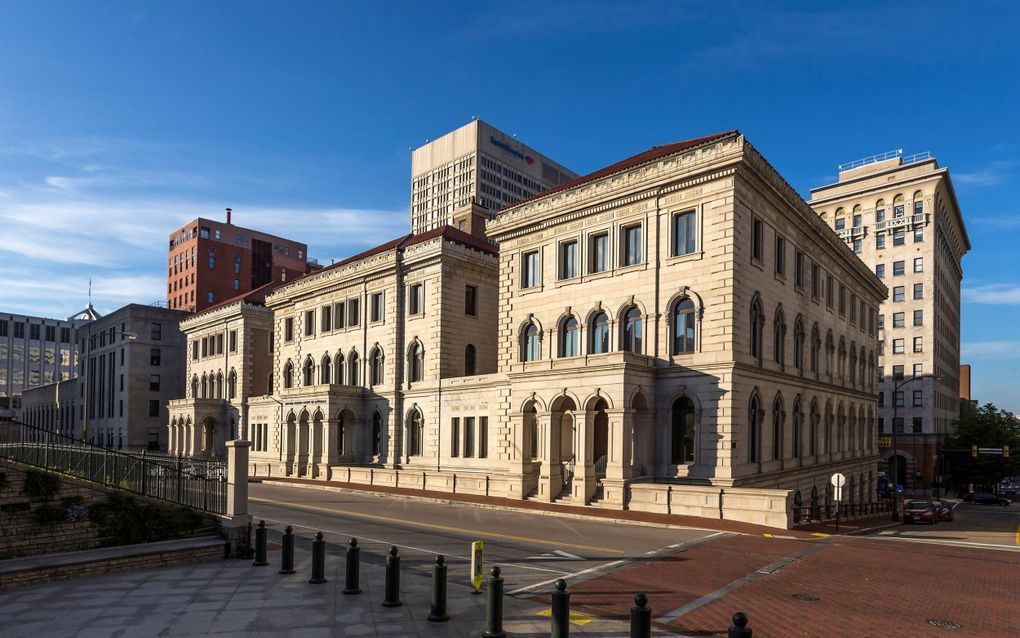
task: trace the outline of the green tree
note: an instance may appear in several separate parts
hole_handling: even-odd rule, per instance
[[[1020,428],[1018,422],[1012,413],[997,408],[991,402],[980,407],[968,406],[957,422],[955,434],[947,438],[944,444],[944,449],[961,451],[947,454],[947,460],[955,483],[962,487],[972,482],[976,488],[989,488],[1006,476],[1020,475]],[[1011,456],[985,455],[972,456],[971,452],[973,445],[982,448],[1000,448],[1009,446]]]

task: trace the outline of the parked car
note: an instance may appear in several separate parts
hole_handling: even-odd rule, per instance
[[[945,501],[936,499],[931,502],[937,513],[940,520],[943,521],[954,521],[954,505]]]
[[[1008,506],[1011,504],[1010,499],[1003,496],[985,492],[977,492],[979,493],[968,494],[964,496],[964,501],[979,504],[986,504]]]
[[[903,519],[904,523],[910,523],[925,522],[933,525],[937,523],[939,518],[937,513],[931,502],[925,501],[907,501],[904,505],[904,510]]]

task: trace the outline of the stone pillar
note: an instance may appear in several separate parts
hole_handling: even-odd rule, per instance
[[[542,439],[542,443],[540,451],[540,468],[538,480],[538,492],[541,500],[550,502],[558,496],[562,485],[559,448],[559,442],[557,438],[558,431],[554,431],[553,420],[556,416],[541,412],[538,416],[538,430]]]
[[[227,457],[227,476],[226,509],[224,515],[220,516],[221,534],[230,542],[230,556],[242,556],[246,554],[250,545],[251,516],[247,513],[248,495],[248,483],[247,476],[250,441],[234,440],[226,443]]]
[[[582,504],[586,504],[596,495],[597,487],[594,465],[594,423],[595,413],[587,411],[582,414],[578,412],[575,446],[577,461],[575,465],[575,475],[573,481],[573,496],[576,501]]]

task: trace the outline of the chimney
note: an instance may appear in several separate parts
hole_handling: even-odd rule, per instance
[[[229,225],[231,224],[231,219],[232,209],[228,207],[227,209],[226,207],[226,224]]]

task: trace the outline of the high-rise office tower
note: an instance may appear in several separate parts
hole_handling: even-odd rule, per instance
[[[485,207],[491,214],[506,206],[579,177],[575,173],[518,141],[514,136],[505,133],[476,118],[467,124],[414,150],[412,156],[411,199],[411,231],[416,234],[453,223],[454,212],[474,203]]]
[[[959,414],[961,260],[971,247],[948,169],[940,166],[930,152],[904,157],[899,150],[840,165],[838,183],[812,189],[810,204],[848,245],[887,285],[890,294],[880,310],[879,447],[885,461],[897,455],[898,480],[909,492],[926,493],[936,481],[938,445]],[[897,452],[892,450],[894,434]]]

